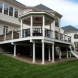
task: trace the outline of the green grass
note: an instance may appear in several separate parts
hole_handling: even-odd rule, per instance
[[[49,65],[39,65],[29,64],[19,61],[7,56],[3,55],[0,54],[0,78],[78,78],[78,60],[64,61],[66,62],[57,63]]]

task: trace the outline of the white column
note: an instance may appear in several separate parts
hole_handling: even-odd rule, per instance
[[[61,57],[62,53],[61,55],[61,50],[59,46],[59,59],[63,59]]]
[[[13,39],[13,30],[12,32],[12,41]]]
[[[54,20],[51,24],[51,30],[53,30],[53,38],[55,38],[55,22]]]
[[[14,45],[14,56],[16,56],[16,45]]]
[[[6,29],[5,27],[4,39],[5,42],[6,39]]]
[[[31,15],[31,20],[30,18],[31,24],[31,38],[33,35],[33,17]]]
[[[69,58],[68,55],[68,47],[67,50],[67,58]]]
[[[4,14],[4,4],[3,2],[2,14]]]
[[[42,42],[42,64],[45,64],[45,55],[44,50],[45,52],[44,47],[44,42]]]
[[[48,48],[49,49],[48,54],[48,61],[51,61],[51,55],[50,48],[50,44]]]
[[[23,34],[23,32],[22,34],[23,24],[23,20],[21,18],[21,39]]]
[[[52,44],[52,62],[54,62],[54,44]]]
[[[45,16],[43,14],[43,36],[45,36]]]
[[[35,43],[33,43],[33,63],[35,63]]]

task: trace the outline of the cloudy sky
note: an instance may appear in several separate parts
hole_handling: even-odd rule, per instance
[[[71,25],[77,28],[78,28],[78,0],[16,0],[26,5],[27,6],[35,6],[39,4],[43,4],[52,9],[58,12],[63,15],[62,19],[61,20],[61,25],[62,27],[67,25]]]

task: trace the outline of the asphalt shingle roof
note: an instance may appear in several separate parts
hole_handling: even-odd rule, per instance
[[[53,10],[49,8],[42,4],[40,4],[34,7],[40,10],[49,11],[53,11]]]
[[[70,25],[68,26],[62,27],[62,29],[66,32],[77,31],[78,31],[78,29]]]

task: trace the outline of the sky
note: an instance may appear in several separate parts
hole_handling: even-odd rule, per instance
[[[66,25],[71,25],[77,28],[78,28],[78,0],[16,0],[26,5],[27,6],[35,6],[39,4],[42,4],[56,11],[62,15],[64,16],[61,18],[61,27],[68,26]]]

